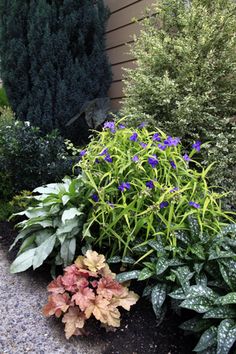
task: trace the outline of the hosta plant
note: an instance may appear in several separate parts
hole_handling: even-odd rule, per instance
[[[201,234],[197,220],[190,217],[188,220],[191,232],[183,231],[177,233],[177,243],[175,247],[169,247],[163,238],[157,237],[155,241],[146,242],[147,252],[151,251],[151,257],[144,262],[144,267],[141,271],[135,270],[118,275],[118,281],[125,281],[131,279],[150,280],[144,291],[144,296],[148,296],[152,303],[155,314],[161,320],[164,315],[167,304],[170,299],[172,308],[179,313],[182,308],[197,313],[194,317],[181,325],[182,329],[200,335],[200,339],[193,351],[201,353],[208,353],[227,354],[236,341],[236,224],[229,225],[223,228],[219,234],[214,237],[209,233]]]
[[[67,177],[60,183],[56,183],[37,188],[33,191],[36,195],[32,198],[36,206],[29,206],[25,211],[14,214],[14,216],[22,216],[27,218],[17,224],[20,231],[14,243],[11,248],[20,240],[22,241],[17,257],[11,266],[11,272],[15,273],[23,271],[32,266],[35,269],[42,265],[45,260],[52,264],[52,271],[57,264],[65,266],[72,263],[75,257],[76,249],[81,244],[83,225],[86,214],[86,206],[89,196],[83,188],[83,179],[80,177],[73,179]],[[81,253],[79,248],[76,253]]]
[[[93,316],[105,326],[116,327],[120,327],[120,313],[117,307],[122,307],[128,311],[130,310],[130,307],[136,303],[139,297],[132,291],[115,280],[115,274],[111,272],[109,267],[105,261],[105,257],[92,250],[88,250],[84,256],[79,256],[76,260],[74,264],[65,268],[63,276],[59,276],[48,285],[48,290],[50,293],[47,304],[43,307],[43,314],[48,317],[54,315],[57,317],[62,317],[62,322],[65,323],[65,334],[67,339],[74,335],[84,335],[86,332],[84,328],[86,320]]]

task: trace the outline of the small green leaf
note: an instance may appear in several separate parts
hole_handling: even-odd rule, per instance
[[[140,271],[135,270],[133,271],[125,272],[121,273],[116,276],[116,280],[120,283],[126,282],[126,281],[134,279],[138,279],[140,272]]]
[[[215,344],[217,339],[217,328],[214,326],[212,326],[203,333],[198,343],[194,349],[192,351],[199,352],[203,351],[209,348]]]
[[[217,354],[228,354],[230,350],[231,346],[232,347],[236,340],[236,322],[232,320],[228,319],[224,319],[220,324],[218,328],[217,339]]]
[[[138,279],[138,281],[142,281],[149,278],[153,275],[153,272],[148,268],[144,268],[140,273]]]
[[[12,273],[16,273],[24,271],[32,266],[33,262],[34,254],[35,256],[35,250],[37,249],[33,248],[35,249],[31,249],[23,253],[16,258],[12,264],[10,268],[10,272]]]

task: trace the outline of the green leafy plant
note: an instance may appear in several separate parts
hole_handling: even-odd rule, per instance
[[[0,87],[0,107],[5,107],[9,106],[9,104],[5,90],[3,87]]]
[[[201,148],[201,143],[196,141],[189,152],[183,149],[180,139],[168,136],[160,130],[149,132],[142,124],[138,129],[125,128],[121,121],[116,124],[112,122],[106,122],[103,129],[80,154],[81,159],[77,166],[81,169],[86,187],[91,190],[93,206],[90,210],[83,232],[83,237],[104,253],[107,249],[108,256],[132,257],[135,249],[159,235],[166,240],[171,247],[175,247],[177,240],[176,232],[190,229],[187,220],[189,216],[196,217],[200,226],[200,232],[211,231],[212,235],[216,235],[224,224],[231,220],[230,213],[224,213],[220,206],[221,195],[214,192],[214,188],[209,187],[207,181],[207,174],[211,167],[202,168],[198,162],[194,160]],[[144,259],[146,253],[140,252],[140,260]]]
[[[162,0],[154,2],[152,14],[143,23],[142,31],[131,50],[132,54],[137,60],[137,68],[128,71],[125,83],[125,98],[123,111],[131,125],[143,116],[147,119],[154,121],[154,125],[164,130],[169,134],[181,137],[185,146],[190,146],[192,140],[200,139],[204,142],[208,142],[207,148],[202,150],[201,157],[204,164],[208,165],[214,161],[218,161],[220,166],[216,165],[212,168],[209,174],[212,184],[220,186],[225,190],[234,192],[226,197],[230,204],[236,205],[236,192],[235,188],[236,170],[235,120],[236,102],[236,94],[235,90],[236,80],[236,40],[235,36],[236,26],[236,5],[234,0],[193,0],[189,1],[175,0],[166,1]]]
[[[37,128],[33,127],[27,122],[22,123],[14,119],[14,116],[9,109],[0,111],[0,199],[10,200],[16,194],[26,189],[31,190],[42,184],[61,180],[61,178],[67,174],[71,174],[73,161],[72,157],[68,154],[63,138],[55,131],[45,136],[42,135],[41,131]]]
[[[62,183],[49,184],[42,187],[36,188],[33,192],[39,195],[32,197],[37,202],[35,206],[27,208],[25,211],[14,214],[13,216],[25,216],[29,219],[24,220],[17,224],[17,227],[21,229],[11,249],[19,240],[23,241],[18,253],[17,257],[11,266],[11,272],[15,273],[24,271],[32,266],[35,269],[42,265],[45,260],[52,264],[52,272],[54,272],[56,264],[66,266],[72,263],[75,257],[77,245],[81,244],[83,226],[85,217],[86,204],[81,203],[80,195],[84,192],[84,201],[89,197],[83,187],[83,181],[81,177],[74,179],[68,177],[63,179]]]
[[[54,315],[57,317],[62,317],[62,322],[65,323],[65,334],[67,339],[74,335],[82,335],[86,334],[84,327],[86,320],[93,316],[105,326],[116,327],[120,327],[120,313],[117,307],[122,307],[129,312],[131,306],[137,302],[139,296],[132,291],[128,291],[128,288],[118,283],[115,279],[115,274],[111,272],[110,268],[105,262],[105,257],[94,251],[88,250],[84,256],[79,256],[73,265],[65,268],[63,276],[59,276],[48,285],[48,290],[51,294],[48,299],[48,303],[43,307],[43,314],[48,317]]]
[[[29,206],[33,206],[34,202],[33,198],[28,198],[32,196],[32,192],[24,190],[17,195],[15,195],[11,201],[0,200],[0,221],[5,221],[14,213],[20,212],[24,209],[28,208]]]
[[[236,341],[236,223],[226,226],[213,238],[211,232],[201,233],[197,219],[189,215],[189,231],[180,231],[176,233],[177,243],[175,247],[170,248],[163,238],[157,237],[155,241],[146,242],[147,249],[153,250],[152,256],[143,263],[144,267],[141,271],[135,270],[119,274],[117,280],[121,282],[131,279],[150,280],[144,291],[143,295],[148,297],[152,303],[154,311],[159,320],[163,319],[169,297],[173,309],[179,313],[182,308],[193,311],[197,314],[189,320],[183,323],[180,327],[188,332],[192,332],[200,336],[199,342],[193,350],[200,353],[227,353]]]

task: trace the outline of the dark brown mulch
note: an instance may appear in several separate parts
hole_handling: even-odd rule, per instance
[[[197,341],[195,337],[186,337],[178,327],[181,322],[180,318],[170,313],[167,314],[165,320],[158,327],[151,305],[148,301],[141,299],[135,307],[134,305],[130,312],[124,312],[122,316],[122,323],[120,328],[114,332],[110,332],[106,333],[104,329],[97,325],[96,321],[91,321],[88,329],[91,335],[79,340],[88,341],[95,344],[98,342],[102,343],[103,350],[101,354],[190,354]],[[17,232],[13,230],[13,224],[4,222],[0,224],[0,245],[6,252],[16,236]],[[49,279],[49,271],[45,268],[34,273],[32,271],[32,276],[44,281]],[[16,250],[8,253],[8,258],[11,262],[16,254]]]

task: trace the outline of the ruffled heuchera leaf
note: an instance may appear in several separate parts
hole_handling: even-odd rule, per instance
[[[105,259],[104,255],[99,255],[96,251],[88,250],[86,253],[85,258],[83,261],[86,266],[87,266],[89,270],[93,272],[98,272],[96,271],[100,270],[105,267]]]
[[[54,294],[48,297],[48,302],[43,308],[43,312],[44,316],[49,317],[53,315],[57,316],[55,317],[60,317],[63,312],[65,313],[68,310],[70,301],[69,298],[70,297],[66,294]]]
[[[99,271],[98,273],[103,277],[105,277],[109,276],[113,279],[117,278],[116,277],[116,274],[111,272],[110,268],[109,268],[108,264],[104,264],[106,265],[100,270]]]
[[[93,314],[95,318],[105,324],[107,324],[114,327],[119,327],[120,325],[120,313],[116,306],[111,305],[109,300],[105,299],[100,295],[98,295],[95,300],[85,311],[86,318],[88,318]]]
[[[65,289],[62,283],[62,277],[61,275],[59,276],[50,283],[47,288],[48,291],[55,294],[63,294],[65,291]]]
[[[120,306],[124,308],[125,310],[130,311],[130,307],[135,304],[138,301],[139,297],[137,294],[132,291],[128,291],[128,289],[126,288],[124,288],[122,294],[118,297],[114,297],[114,299],[112,299],[112,304],[115,306]]]
[[[74,262],[76,266],[80,269],[83,269],[87,267],[85,265],[84,262],[85,257],[83,256],[78,256],[75,261],[76,262]]]
[[[108,276],[104,278],[101,278],[98,283],[97,292],[97,294],[98,294],[109,300],[111,300],[113,296],[117,296],[117,297],[121,296],[124,291],[124,287],[116,281],[111,278],[113,277]]]
[[[95,294],[93,290],[87,287],[84,288],[80,287],[78,292],[72,296],[72,301],[75,301],[76,305],[78,305],[79,306],[81,311],[85,311],[92,303],[92,300],[95,300]]]
[[[68,313],[65,314],[62,319],[62,322],[65,323],[65,335],[68,340],[72,335],[83,335],[84,333],[83,329],[85,321],[85,317],[84,313],[80,311],[78,307],[70,307]]]

